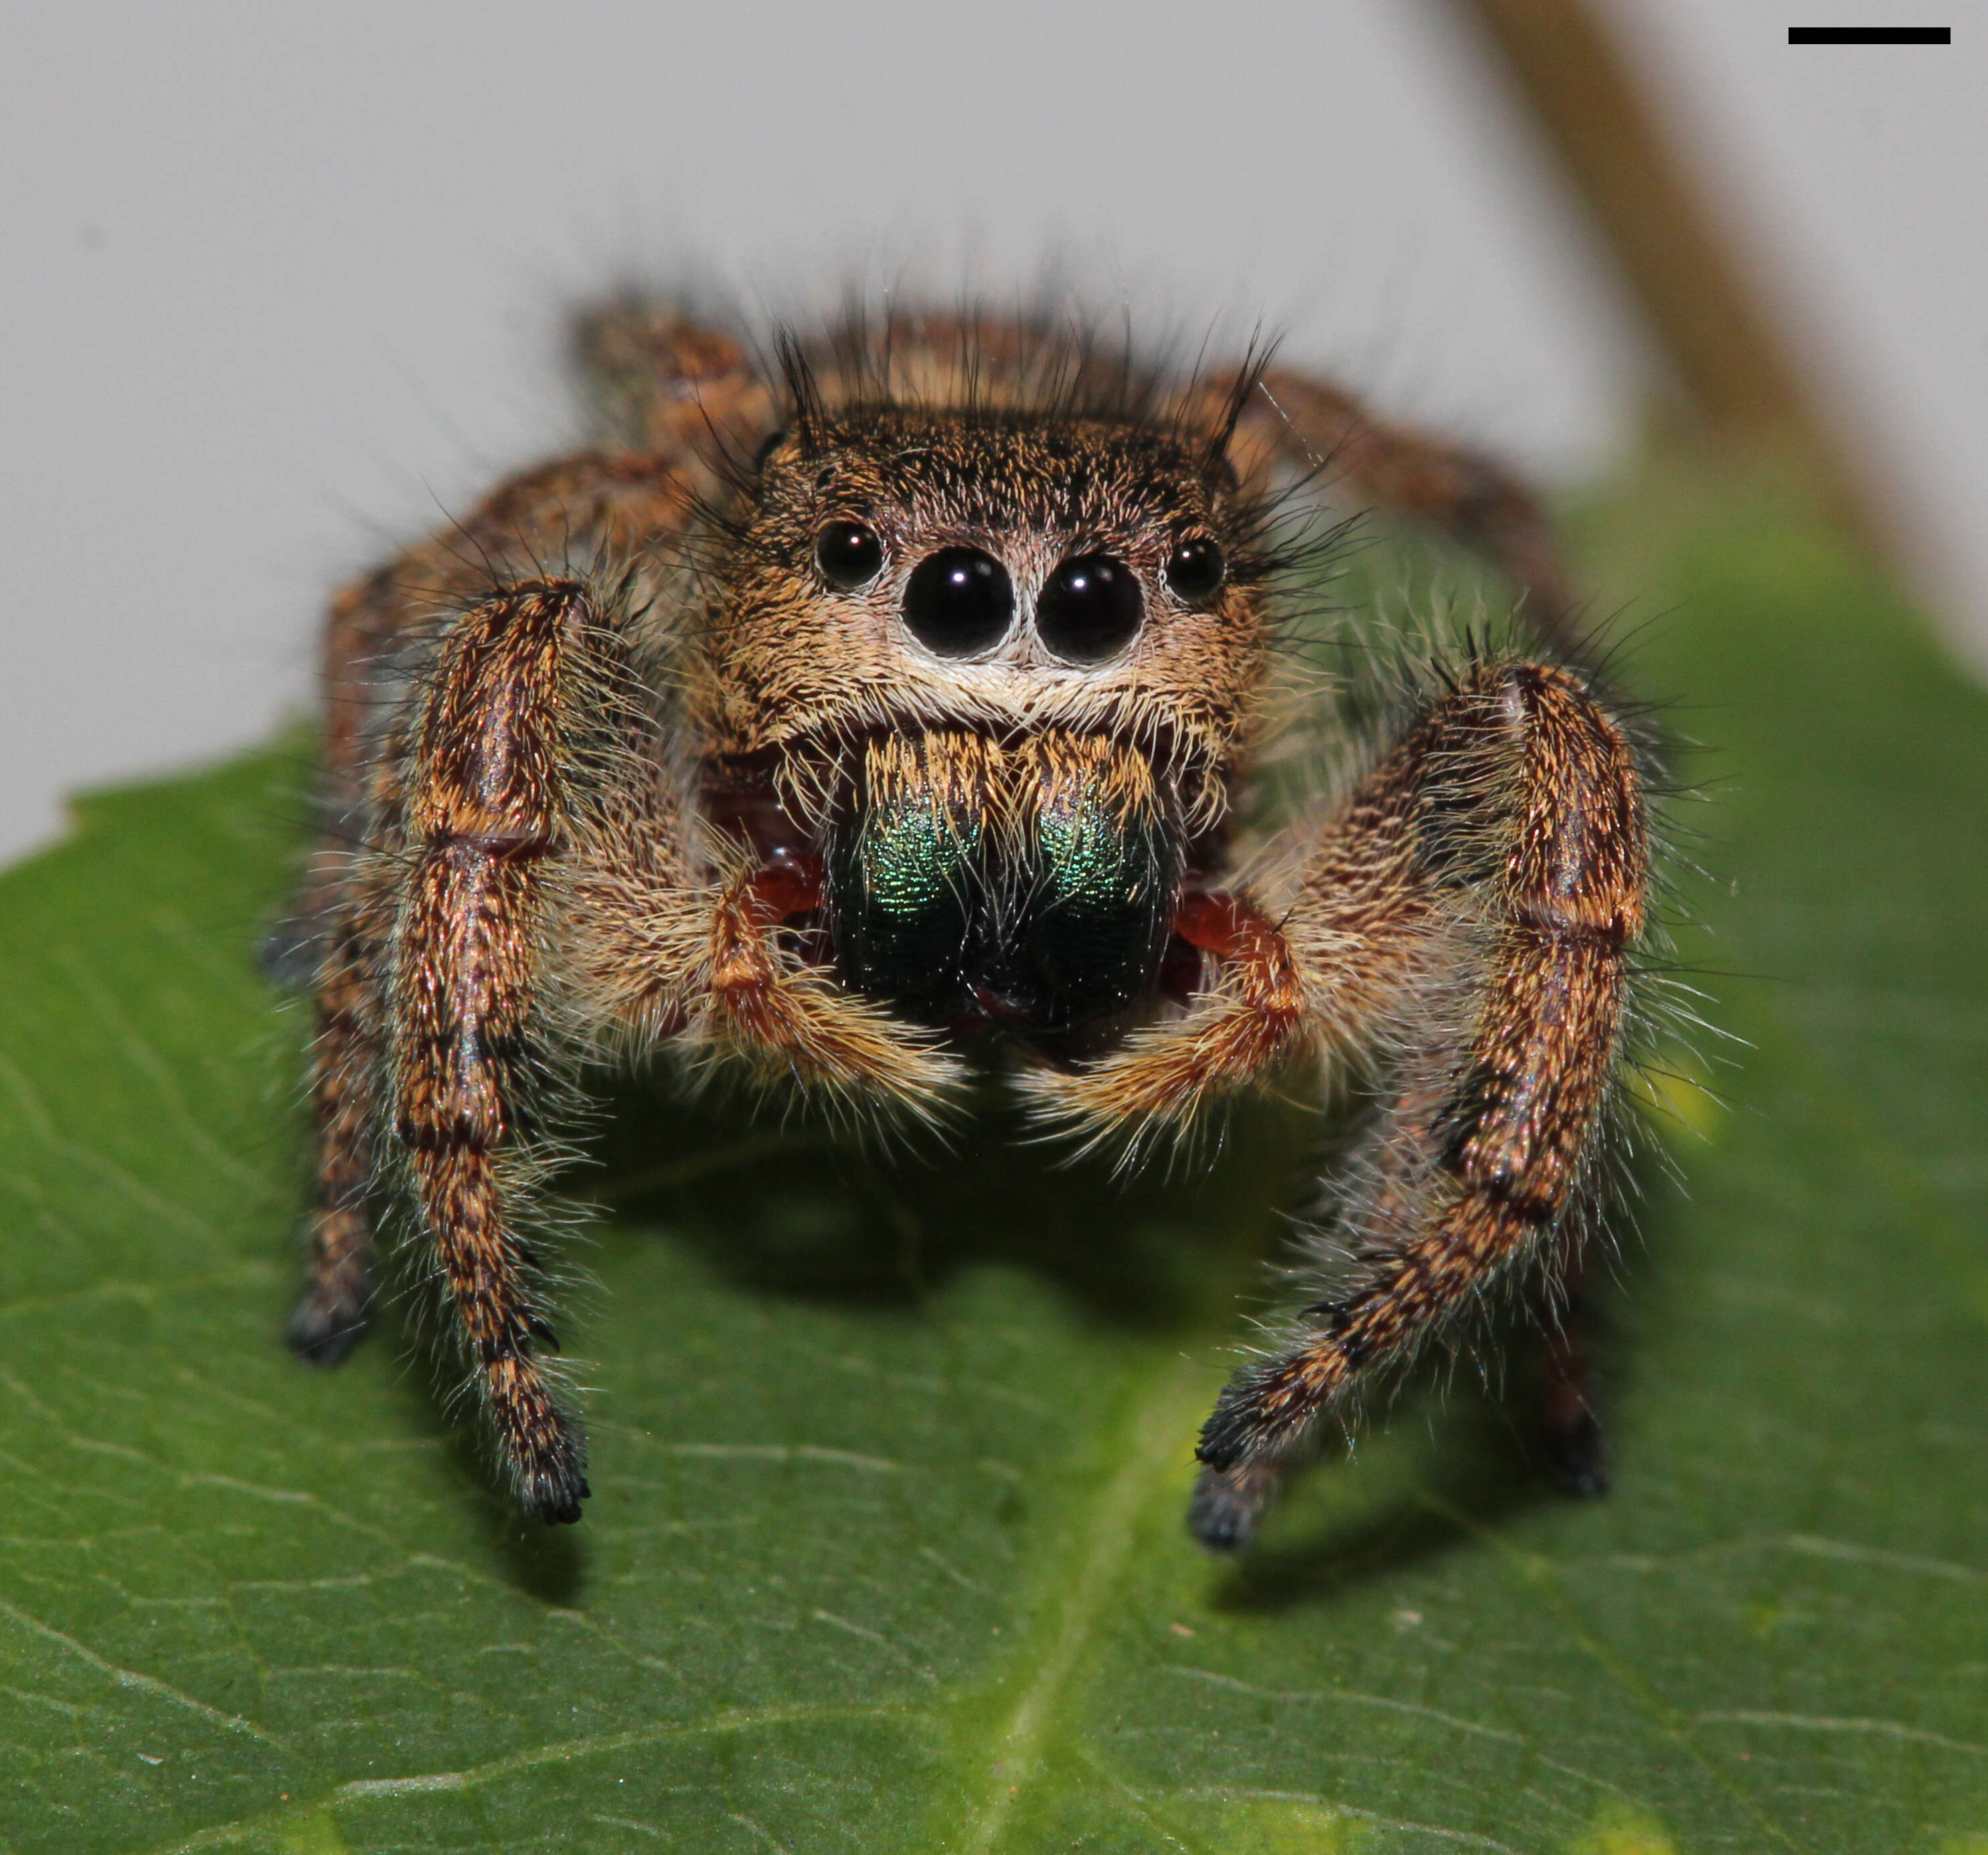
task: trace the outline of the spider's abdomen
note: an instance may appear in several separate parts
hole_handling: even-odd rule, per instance
[[[850,818],[830,856],[830,903],[837,964],[846,982],[938,1023],[1000,1025],[1023,1033],[1060,1036],[1121,1011],[1151,988],[1167,939],[1182,866],[1178,835],[1146,759],[1104,738],[1046,733],[1006,748],[973,734],[936,732],[915,738],[881,737],[868,744]]]

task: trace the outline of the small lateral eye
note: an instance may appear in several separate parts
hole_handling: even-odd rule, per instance
[[[1222,547],[1212,538],[1199,536],[1184,539],[1175,544],[1165,568],[1168,584],[1177,596],[1190,603],[1207,600],[1222,586],[1226,574],[1226,562]]]
[[[883,565],[883,545],[874,531],[864,524],[851,521],[834,521],[827,524],[816,534],[815,559],[824,577],[837,590],[853,592],[874,579]]]
[[[1013,613],[1013,589],[1009,574],[1001,563],[981,549],[955,546],[931,555],[915,569],[905,586],[903,613],[907,627],[931,651],[948,657],[969,656],[996,643],[1009,628]]]
[[[1044,644],[1057,657],[1074,662],[1098,662],[1116,654],[1138,633],[1143,615],[1143,600],[1138,580],[1131,569],[1109,555],[1092,554],[1065,559],[1050,575],[1036,603],[1036,625]]]

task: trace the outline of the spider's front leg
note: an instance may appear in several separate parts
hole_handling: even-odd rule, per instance
[[[714,884],[691,867],[685,818],[612,602],[581,581],[539,581],[495,591],[457,619],[441,637],[374,774],[375,846],[364,857],[334,933],[336,956],[324,972],[319,1051],[321,1191],[310,1284],[292,1336],[301,1350],[330,1356],[350,1341],[359,1313],[340,1299],[353,1251],[343,1218],[364,1235],[366,1170],[374,1151],[396,1152],[421,1241],[502,1468],[521,1508],[550,1522],[576,1520],[587,1491],[580,1428],[555,1394],[540,1350],[553,1343],[529,1230],[549,1127],[579,1054],[669,1036],[730,1039],[779,1053],[807,1080],[919,1093],[939,1087],[928,1052],[802,969],[773,937],[777,922],[808,900],[766,872]]]
[[[1299,892],[1276,928],[1245,900],[1221,907],[1253,925],[1226,946],[1189,911],[1181,930],[1225,961],[1222,982],[1177,1023],[1155,1029],[1087,1073],[1039,1083],[1039,1100],[1096,1132],[1144,1114],[1181,1121],[1211,1094],[1303,1049],[1365,1053],[1381,1100],[1357,1148],[1329,1183],[1330,1216],[1319,1242],[1322,1292],[1266,1356],[1232,1380],[1204,1430],[1198,1452],[1205,1465],[1191,1522],[1209,1545],[1242,1544],[1316,1421],[1467,1313],[1506,1273],[1582,1238],[1575,1214],[1594,1191],[1596,1136],[1620,1049],[1629,949],[1643,925],[1648,842],[1641,779],[1625,733],[1572,671],[1524,662],[1479,666],[1428,705],[1327,828],[1307,859]],[[1287,966],[1300,996],[1297,1009],[1264,976]]]
[[[576,1521],[587,1490],[581,1433],[557,1399],[539,1349],[556,1344],[537,1285],[540,1262],[522,1232],[540,1157],[536,1138],[560,1090],[557,1053],[546,1021],[545,934],[568,865],[585,859],[608,813],[607,798],[631,730],[631,678],[618,637],[579,582],[544,582],[497,591],[457,619],[439,642],[396,764],[377,769],[384,844],[371,856],[359,887],[391,913],[376,1009],[385,1059],[380,1118],[400,1151],[419,1232],[475,1397],[520,1507],[551,1522]]]

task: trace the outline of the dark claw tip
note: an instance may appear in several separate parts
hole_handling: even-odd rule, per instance
[[[1547,1471],[1561,1492],[1579,1499],[1595,1499],[1608,1494],[1610,1477],[1606,1435],[1600,1423],[1591,1414],[1584,1413],[1579,1421],[1570,1428],[1549,1433],[1544,1439]]]
[[[333,1367],[347,1358],[364,1333],[367,1320],[365,1308],[343,1302],[328,1303],[307,1294],[294,1311],[286,1331],[286,1344],[298,1358],[313,1365]]]
[[[1187,1515],[1188,1530],[1199,1544],[1212,1553],[1230,1553],[1241,1551],[1252,1542],[1260,1519],[1281,1487],[1284,1475],[1278,1465],[1258,1461],[1224,1471],[1206,1468],[1197,1479]]]
[[[1205,1476],[1197,1485],[1187,1514],[1187,1529],[1196,1542],[1212,1553],[1227,1554],[1239,1552],[1249,1544],[1255,1533],[1256,1515],[1228,1498],[1227,1492],[1218,1479]]]
[[[527,1515],[550,1526],[576,1525],[583,1517],[582,1503],[592,1495],[587,1478],[575,1469],[563,1466],[539,1475],[521,1504]]]

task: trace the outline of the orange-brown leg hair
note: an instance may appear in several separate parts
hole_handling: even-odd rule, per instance
[[[1593,1147],[1620,1044],[1628,950],[1642,926],[1648,854],[1642,785],[1628,742],[1572,671],[1519,662],[1479,666],[1432,703],[1354,793],[1307,857],[1299,891],[1276,928],[1248,904],[1219,897],[1183,907],[1180,928],[1224,961],[1220,982],[1178,1022],[1137,1038],[1120,1054],[1077,1076],[1042,1076],[1030,1085],[1038,1107],[1099,1137],[1151,1116],[1178,1123],[1244,1075],[1249,1057],[1271,1069],[1307,1047],[1328,1056],[1364,1053],[1381,1100],[1356,1149],[1337,1169],[1315,1249],[1321,1293],[1262,1360],[1237,1374],[1205,1428],[1198,1452],[1206,1465],[1191,1521],[1211,1546],[1241,1545],[1317,1421],[1459,1319],[1514,1266],[1543,1259],[1550,1240],[1577,1241],[1573,1216],[1594,1184]],[[1287,965],[1303,991],[1301,1012],[1270,978]]]
[[[598,450],[556,460],[505,480],[460,520],[340,591],[328,616],[322,674],[327,716],[323,792],[323,836],[290,911],[265,951],[265,962],[280,980],[316,988],[318,1020],[313,1089],[320,1154],[319,1181],[309,1223],[307,1286],[289,1333],[300,1356],[327,1364],[343,1358],[360,1333],[370,1289],[374,1242],[367,1199],[380,1156],[371,1131],[379,1101],[385,1029],[379,992],[393,928],[396,873],[378,864],[397,855],[407,715],[397,713],[407,677],[406,657],[431,630],[436,610],[487,596],[493,584],[537,579],[551,563],[664,552],[714,481],[713,446],[735,435],[715,432],[703,413],[705,395],[723,390],[725,407],[744,417],[743,358],[716,336],[678,320],[675,350],[657,338],[643,358],[657,413],[637,434],[644,451]],[[638,870],[656,860],[629,859]]]
[[[784,953],[773,931],[786,921],[821,906],[824,874],[819,857],[788,857],[736,877],[721,889],[712,914],[708,985],[712,1003],[702,1025],[705,1036],[762,1069],[782,1071],[806,1088],[929,1120],[939,1116],[962,1077],[960,1062],[942,1053],[931,1034],[891,1019],[883,1011],[846,991],[830,975]]]
[[[323,835],[288,913],[263,951],[265,966],[285,983],[322,985],[332,933],[350,906],[361,850],[377,833],[378,736],[384,715],[397,704],[409,652],[432,631],[435,613],[486,596],[493,586],[587,569],[598,559],[669,559],[674,539],[689,524],[698,496],[710,494],[718,480],[713,463],[692,438],[712,442],[709,431],[698,430],[694,399],[677,406],[684,431],[658,431],[657,445],[646,451],[596,450],[553,460],[507,478],[457,521],[340,590],[326,614],[320,679],[326,716],[320,791]]]
[[[1648,870],[1645,805],[1634,755],[1621,732],[1568,671],[1520,664],[1479,670],[1432,708],[1357,799],[1374,857],[1401,872],[1403,904],[1421,895],[1425,951],[1440,951],[1422,1005],[1385,1029],[1397,1053],[1382,1068],[1393,1092],[1345,1172],[1320,1251],[1327,1288],[1270,1355],[1233,1379],[1203,1431],[1195,1524],[1211,1545],[1239,1544],[1317,1417],[1456,1323],[1515,1266],[1544,1259],[1548,1243],[1581,1240],[1570,1218],[1596,1188],[1594,1146],[1621,1042],[1628,951],[1642,926]],[[1287,926],[1303,965],[1315,914],[1330,922],[1334,902],[1311,876]]]
[[[536,1282],[537,1261],[519,1230],[533,1165],[532,1137],[549,1083],[539,1017],[539,939],[553,860],[570,853],[590,809],[582,771],[607,757],[584,735],[611,730],[618,695],[615,640],[579,583],[549,582],[497,593],[458,620],[440,646],[411,748],[402,800],[405,844],[387,1003],[394,1061],[388,1109],[451,1333],[465,1354],[472,1387],[519,1505],[548,1522],[575,1521],[587,1488],[578,1427],[559,1406],[539,1353],[553,1339]]]
[[[748,458],[773,426],[779,411],[773,392],[756,371],[743,343],[732,333],[702,323],[670,302],[631,295],[613,300],[587,313],[576,329],[579,354],[589,374],[598,408],[625,441],[648,451],[669,454],[687,450],[712,459],[722,448]]]
[[[391,1130],[424,1258],[505,1477],[521,1508],[551,1522],[576,1520],[587,1488],[580,1431],[557,1399],[542,1353],[554,1343],[529,1230],[549,1134],[575,1056],[624,1053],[670,1036],[769,1054],[808,1080],[844,1090],[925,1099],[951,1079],[947,1060],[809,970],[776,941],[777,924],[818,900],[818,871],[775,867],[728,883],[706,881],[688,867],[681,817],[624,642],[616,600],[578,580],[541,580],[490,593],[441,635],[377,760],[369,804],[377,838],[351,884],[345,921],[384,927],[337,941],[356,949],[349,985],[336,957],[323,969],[322,1194],[333,1212],[363,1219],[370,1125]],[[306,1310],[337,1296],[341,1222],[321,1215]]]

